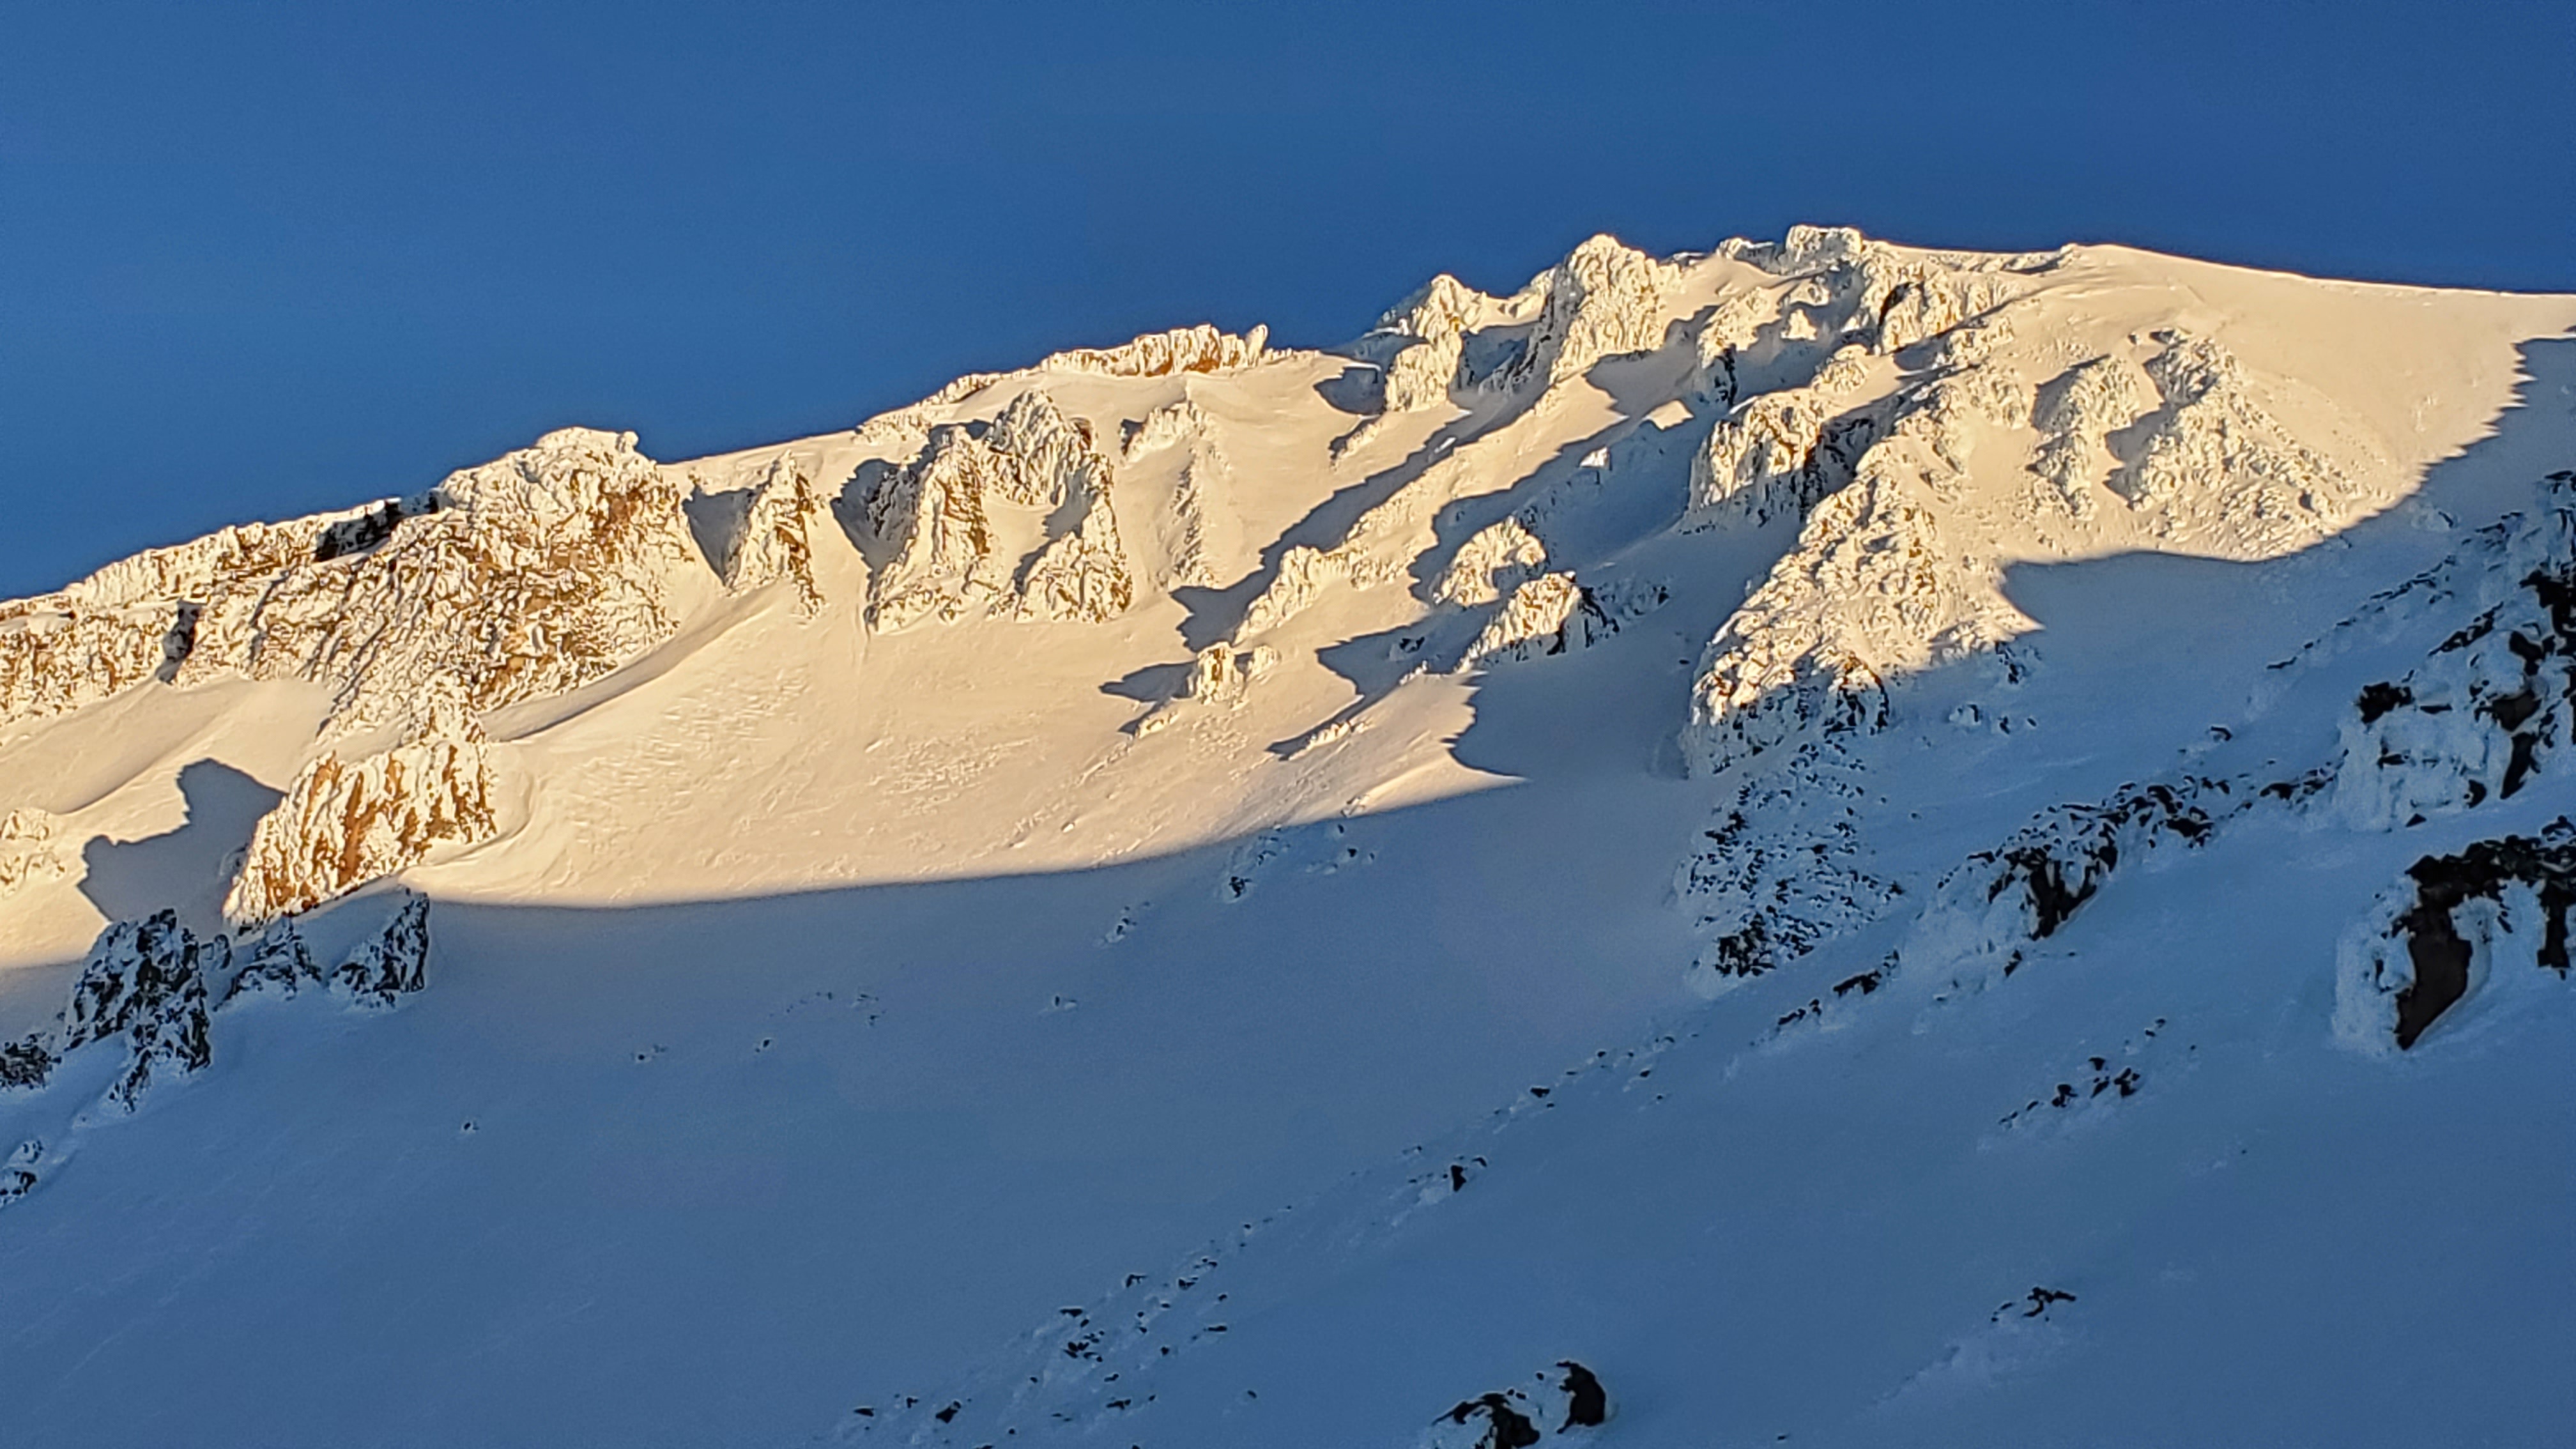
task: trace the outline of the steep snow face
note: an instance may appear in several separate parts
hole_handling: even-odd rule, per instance
[[[571,429],[411,497],[158,549],[0,613],[0,951],[38,966],[0,976],[0,1397],[31,1441],[590,1440],[1494,1444],[1994,1442],[2044,1423],[2120,1423],[2155,1441],[2540,1439],[2550,1373],[2489,1374],[2478,1396],[2377,1393],[2424,1377],[2382,1349],[2431,1331],[2478,1362],[2564,1358],[2564,1312],[2511,1293],[2563,1236],[2563,1060],[2570,563],[2568,301],[2338,285],[2099,248],[1988,257],[1803,229],[1666,259],[1597,236],[1505,297],[1439,276],[1346,349],[1289,352],[1203,325],[970,377],[841,432],[664,466],[625,434]],[[221,1331],[255,1317],[296,1382],[240,1374]],[[2485,1264],[2495,1292],[2433,1292],[2427,1261]]]

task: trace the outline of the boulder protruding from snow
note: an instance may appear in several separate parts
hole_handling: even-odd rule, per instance
[[[1611,1403],[1599,1378],[1582,1364],[1568,1360],[1533,1374],[1529,1383],[1462,1401],[1438,1419],[1418,1440],[1419,1449],[1526,1449],[1553,1441],[1584,1438],[1611,1418]]]
[[[2471,994],[2495,986],[2524,987],[2548,972],[2563,981],[2570,975],[2569,915],[2576,906],[2576,826],[2561,818],[2535,836],[2507,836],[2473,843],[2459,854],[2424,857],[2408,868],[2406,881],[2382,895],[2372,913],[2349,932],[2339,946],[2334,1031],[2339,1042],[2368,1054],[2411,1050],[2427,1029]]]

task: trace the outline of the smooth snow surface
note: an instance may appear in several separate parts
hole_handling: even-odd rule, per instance
[[[1668,259],[1597,237],[1508,297],[1439,277],[1351,345],[1310,352],[1192,327],[972,378],[846,431],[718,458],[657,463],[632,435],[570,428],[408,497],[159,549],[0,612],[0,1437],[25,1444],[1748,1445],[2555,1444],[2576,1424],[2576,983],[2567,982],[2576,843],[2576,300],[2312,282],[2099,246],[2020,256],[1933,253],[1802,228]]]

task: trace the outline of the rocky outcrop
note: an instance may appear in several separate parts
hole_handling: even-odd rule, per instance
[[[1605,357],[1652,350],[1661,345],[1668,320],[1668,301],[1682,274],[1682,268],[1602,234],[1582,242],[1567,257],[1530,286],[1540,299],[1535,324],[1524,348],[1482,382],[1488,387],[1514,391],[1534,383],[1543,389],[1583,375]]]
[[[2118,464],[2105,446],[2109,434],[2129,426],[2153,406],[2150,384],[2134,363],[2104,355],[2070,368],[2040,391],[2032,420],[2044,436],[2033,458],[2032,469],[2052,490],[2047,496],[2074,518],[2091,517],[2096,489]]]
[[[1132,603],[1134,585],[1109,500],[1112,478],[1109,461],[1096,450],[1088,423],[1063,413],[1046,394],[1034,389],[1019,396],[990,424],[953,424],[934,428],[917,456],[879,479],[864,511],[883,556],[871,579],[870,621],[880,630],[896,630],[926,617],[955,622],[1007,598],[1020,618],[1102,620],[1123,611]],[[1041,546],[1013,581],[1007,560],[995,556],[994,508],[1057,511],[1078,508],[1073,528]]]
[[[2256,804],[2259,793],[2226,779],[2182,777],[2124,787],[2102,803],[2053,806],[1996,848],[1974,854],[1944,877],[1902,951],[1908,961],[1927,962],[1952,972],[1955,982],[1974,988],[2008,977],[2021,965],[2026,948],[2051,937],[2101,890],[2115,872],[2160,851],[2201,848],[2221,825]]]
[[[476,714],[565,691],[593,681],[670,637],[676,628],[671,579],[696,561],[680,507],[680,489],[635,448],[633,435],[565,428],[504,459],[453,475],[436,489],[436,511],[403,520],[369,553],[315,560],[278,575],[235,637],[200,624],[196,646],[177,675],[181,682],[229,671],[323,683],[334,691],[328,735],[407,724],[422,691],[436,683]]]
[[[357,1006],[381,1010],[396,1004],[401,996],[424,990],[431,942],[428,924],[429,901],[424,896],[407,892],[381,932],[362,941],[329,978],[333,994]]]
[[[1124,613],[1134,602],[1135,582],[1120,537],[1107,486],[1106,468],[1084,474],[1077,483],[1087,497],[1075,528],[1044,545],[1023,570],[1014,612],[1021,619],[1100,623]]]
[[[1812,384],[1751,397],[1717,423],[1691,463],[1685,530],[1740,524],[1757,527],[1779,518],[1802,518],[1821,499],[1850,480],[1852,465],[1874,435],[1876,421],[1866,412],[1844,412],[1843,401],[1858,383],[1861,370],[1859,349],[1847,347],[1821,368]]]
[[[2466,585],[2473,616],[2404,676],[2364,687],[2343,721],[2333,805],[2351,824],[2368,829],[2397,828],[2519,794],[2536,774],[2554,767],[2568,749],[2576,717],[2576,537],[2575,474],[2552,475],[2548,503],[2471,541],[2459,560],[2473,571]],[[2413,593],[2451,593],[2451,568]]]
[[[792,589],[799,613],[809,618],[820,612],[824,601],[814,570],[814,540],[820,530],[827,505],[816,492],[797,458],[786,454],[773,462],[760,482],[754,485],[724,558],[721,574],[728,590],[739,593],[783,581]]]
[[[1242,335],[1227,334],[1209,323],[1145,335],[1118,346],[1100,349],[1072,349],[1051,354],[1036,365],[1035,371],[1074,372],[1117,377],[1155,377],[1189,373],[1219,373],[1256,366],[1273,355],[1267,346],[1268,328],[1257,324]]]
[[[2423,857],[2407,870],[2407,880],[2383,895],[2368,917],[2347,934],[2338,949],[2335,1034],[2343,1044],[2369,1054],[2411,1050],[2427,1030],[2474,992],[2500,987],[2525,988],[2546,974],[2564,982],[2570,973],[2569,914],[2576,906],[2576,828],[2562,817],[2536,836],[2508,836],[2474,843],[2458,854]]]
[[[131,1113],[155,1081],[182,1078],[203,1069],[210,1060],[207,982],[229,966],[229,944],[221,935],[201,942],[166,909],[143,921],[111,924],[94,945],[62,1018],[59,1053],[68,1054],[92,1043],[123,1037],[129,1052],[127,1064],[106,1092],[107,1105]]]
[[[380,753],[352,761],[328,752],[302,770],[277,806],[257,823],[242,868],[225,902],[226,915],[236,922],[259,925],[314,906],[420,862],[436,848],[490,839],[497,827],[494,783],[488,748],[479,729],[451,695],[444,703],[432,702],[414,739]]]
[[[1515,516],[1508,516],[1467,538],[1431,590],[1436,602],[1471,608],[1495,602],[1544,571],[1548,556],[1542,542]]]
[[[263,996],[294,997],[308,987],[320,985],[324,978],[292,916],[275,921],[236,956],[238,967],[218,1006],[229,1006],[238,998]]]
[[[1616,631],[1618,622],[1567,571],[1543,575],[1518,585],[1482,629],[1462,660],[1463,667],[1487,667],[1579,650]]]

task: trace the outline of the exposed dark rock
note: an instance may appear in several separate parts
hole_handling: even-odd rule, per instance
[[[421,990],[425,985],[425,967],[430,947],[427,898],[413,893],[377,937],[361,943],[332,976],[333,989],[358,1004],[380,1007],[392,1006],[400,996]]]
[[[2395,1041],[2401,1049],[2410,1048],[2436,1019],[2466,993],[2476,945],[2459,931],[2453,913],[2473,898],[2500,902],[2508,884],[2531,887],[2539,899],[2542,936],[2535,950],[2538,964],[2564,978],[2569,974],[2568,915],[2576,903],[2576,828],[2561,819],[2537,838],[2514,836],[2474,843],[2458,855],[2423,857],[2407,871],[2416,886],[2416,902],[2395,923],[2405,938],[2414,981],[2396,994]]]

